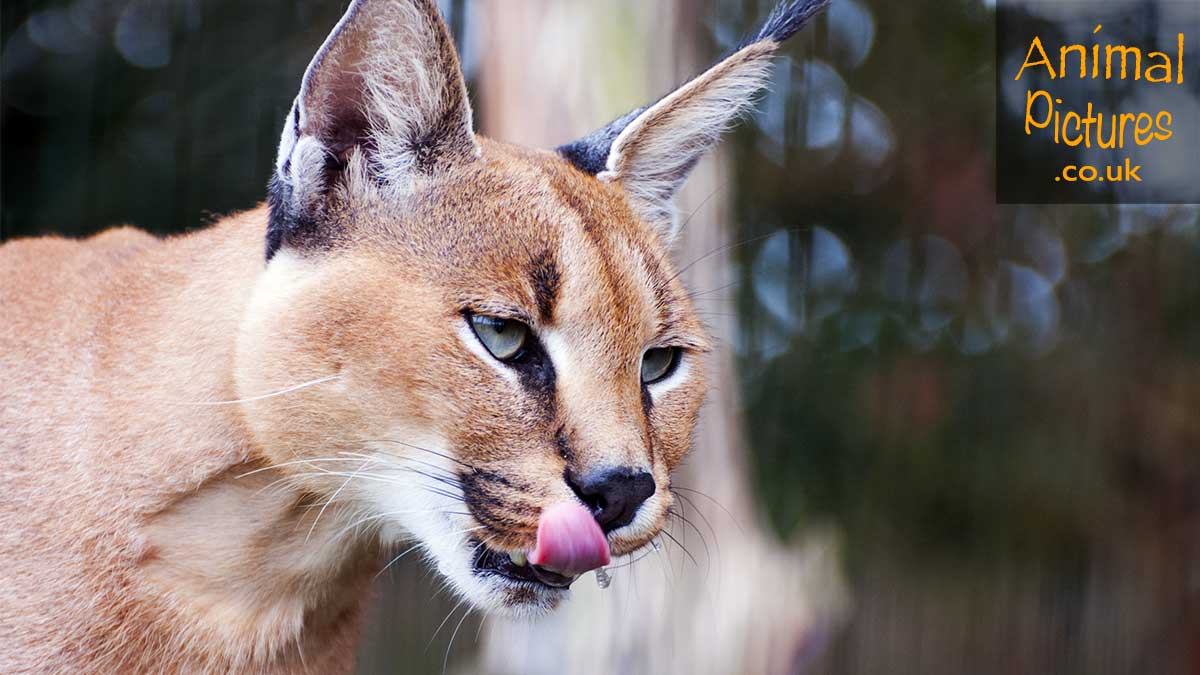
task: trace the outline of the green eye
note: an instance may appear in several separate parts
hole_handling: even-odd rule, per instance
[[[680,349],[676,347],[648,349],[644,354],[641,369],[641,379],[644,384],[650,384],[661,380],[671,373],[679,357]]]
[[[523,323],[518,321],[489,316],[472,314],[467,318],[476,336],[488,351],[497,359],[501,361],[508,361],[517,357],[521,354],[529,332],[529,327]]]

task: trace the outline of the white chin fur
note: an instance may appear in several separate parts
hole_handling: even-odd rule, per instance
[[[426,558],[448,581],[455,592],[477,609],[493,614],[498,614],[516,618],[536,618],[552,610],[568,597],[569,591],[565,589],[553,589],[526,582],[517,582],[492,574],[476,575],[473,565],[476,548],[467,535],[446,537],[444,532],[439,542],[436,534],[429,539],[423,539]]]
[[[477,575],[473,568],[476,546],[472,537],[482,533],[475,519],[464,515],[466,507],[456,489],[425,474],[450,476],[454,474],[452,462],[441,455],[448,455],[449,451],[444,440],[407,429],[394,432],[390,437],[409,439],[405,443],[415,447],[387,444],[372,449],[380,464],[371,469],[371,474],[386,475],[387,481],[363,481],[368,493],[364,495],[380,514],[386,514],[380,530],[384,542],[392,545],[398,554],[416,544],[425,557],[448,582],[455,592],[476,608],[487,612],[519,617],[538,617],[557,606],[567,595],[568,591],[535,586],[492,575]],[[416,447],[432,450],[424,453]]]

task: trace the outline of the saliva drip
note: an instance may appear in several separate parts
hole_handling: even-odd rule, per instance
[[[598,587],[601,589],[607,589],[611,583],[611,578],[605,567],[600,567],[595,570],[595,575]]]

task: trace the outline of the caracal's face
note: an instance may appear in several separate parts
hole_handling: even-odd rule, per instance
[[[536,547],[539,517],[549,505],[577,499],[593,511],[615,556],[649,544],[663,526],[672,503],[670,473],[687,451],[705,388],[702,363],[706,337],[655,229],[638,221],[615,188],[581,172],[556,155],[484,142],[481,161],[427,183],[401,208],[379,193],[347,203],[336,216],[343,231],[355,233],[338,246],[312,253],[285,251],[273,258],[255,297],[239,355],[240,395],[247,397],[332,375],[334,381],[248,404],[250,425],[274,463],[282,466],[321,502],[335,500],[323,517],[361,520],[356,529],[397,540],[411,533],[455,587],[478,606],[520,612],[550,609],[562,599],[574,574],[517,564]]]
[[[671,508],[670,474],[687,451],[703,394],[704,333],[664,248],[677,231],[673,197],[697,161],[763,88],[777,47],[827,4],[827,0],[789,0],[776,7],[757,34],[710,69],[656,102],[554,152],[523,150],[477,138],[453,41],[432,0],[355,0],[310,64],[283,129],[269,200],[265,267],[238,337],[236,381],[255,443],[254,457],[298,489],[348,536],[398,541],[411,535],[456,588],[479,607],[529,614],[556,606],[575,577],[648,544],[662,528]]]

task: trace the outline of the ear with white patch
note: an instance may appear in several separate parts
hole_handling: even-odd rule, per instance
[[[297,98],[286,119],[268,199],[271,212],[267,238],[267,259],[283,245],[303,246],[331,237],[321,218],[335,187],[360,188],[365,180],[400,191],[418,176],[435,174],[453,163],[473,161],[479,155],[465,83],[451,36],[433,0],[354,0],[306,69]]]
[[[757,35],[705,72],[647,108],[635,110],[585,138],[558,148],[559,153],[582,170],[595,175],[602,180],[617,182],[624,188],[631,203],[645,219],[658,226],[667,239],[673,238],[677,228],[673,197],[701,157],[717,142],[722,134],[753,104],[755,95],[766,85],[772,59],[782,42],[792,36],[828,4],[830,0],[790,0],[777,6]]]

